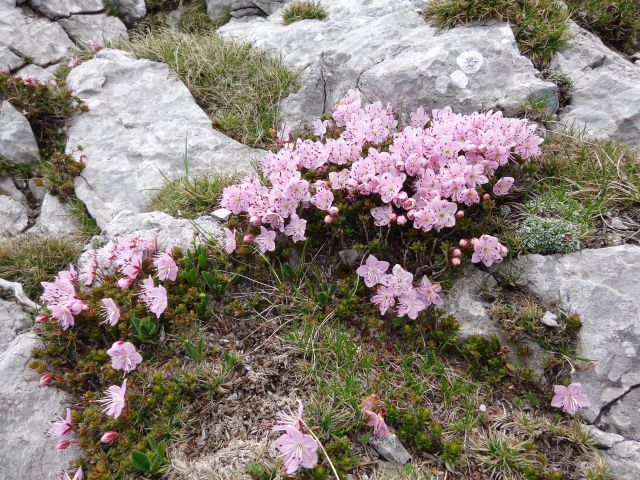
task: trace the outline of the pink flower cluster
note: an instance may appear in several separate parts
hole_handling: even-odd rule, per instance
[[[395,308],[396,314],[401,317],[407,316],[411,319],[416,319],[419,313],[431,305],[442,306],[443,301],[440,295],[441,287],[430,282],[427,276],[423,276],[419,284],[414,286],[414,276],[399,265],[393,267],[391,273],[387,273],[389,266],[388,262],[378,260],[375,256],[369,255],[364,264],[357,269],[358,276],[363,277],[366,286],[370,288],[377,286],[376,294],[371,299],[374,304],[378,306],[383,316],[390,308]]]
[[[312,435],[304,433],[303,428],[303,403],[298,399],[298,409],[296,413],[279,412],[276,417],[276,422],[272,427],[272,431],[281,431],[285,432],[275,441],[275,448],[279,451],[279,456],[284,459],[284,469],[287,474],[293,474],[301,467],[309,469],[313,468],[318,462],[318,443]]]
[[[267,154],[261,161],[261,172],[269,182],[266,186],[256,179],[249,179],[224,189],[221,205],[236,214],[246,214],[251,225],[260,228],[260,235],[245,234],[244,241],[254,241],[262,252],[274,250],[275,231],[292,238],[294,242],[304,240],[306,222],[302,217],[302,212],[312,206],[327,213],[324,221],[330,224],[340,211],[333,205],[335,192],[348,200],[361,196],[372,196],[380,203],[370,211],[376,226],[403,225],[410,223],[415,228],[426,232],[455,226],[458,204],[470,206],[481,202],[480,194],[496,175],[496,170],[516,157],[527,158],[539,156],[542,139],[535,134],[535,126],[525,120],[504,118],[500,112],[476,113],[469,115],[454,114],[449,108],[434,111],[429,116],[422,108],[411,114],[411,124],[396,132],[398,123],[390,106],[385,107],[379,102],[362,106],[359,92],[352,90],[335,106],[331,120],[317,121],[314,125],[315,141],[298,139],[288,143],[288,130],[281,128],[279,137],[283,146],[278,152]],[[497,179],[492,188],[494,196],[506,195],[513,184],[513,177]],[[236,245],[235,232],[227,230],[225,241],[225,249],[232,252]],[[307,170],[326,175],[325,179],[310,183],[303,177]]]
[[[76,285],[78,278],[78,274],[71,264],[68,270],[59,272],[53,282],[42,282],[43,292],[41,299],[46,305],[51,314],[58,322],[61,328],[65,330],[73,326],[75,322],[75,316],[88,309],[88,305],[77,297]]]

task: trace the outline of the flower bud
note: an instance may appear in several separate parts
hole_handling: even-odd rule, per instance
[[[328,209],[329,216],[330,215],[335,217],[339,214],[339,210],[337,207],[333,206]]]
[[[484,193],[486,194],[483,194],[482,199],[484,201],[489,201],[491,197],[490,196],[488,193]]]
[[[456,248],[452,250],[452,257],[461,257],[462,252],[461,251],[460,249]]]
[[[390,222],[395,222],[397,219],[397,214],[396,214],[392,212],[388,214],[388,219],[389,217]]]
[[[407,219],[406,216],[402,215],[398,216],[397,215],[396,223],[401,226],[405,225],[407,223]]]
[[[44,386],[44,385],[48,385],[52,380],[53,378],[53,374],[51,373],[45,373],[43,374],[42,374],[39,380],[39,385]]]
[[[50,318],[51,317],[47,314],[40,314],[35,317],[35,322],[38,323],[43,323],[47,322]]]
[[[398,171],[402,172],[405,170],[405,166],[404,161],[400,160],[396,162],[395,167]]]
[[[329,224],[333,223],[334,219],[335,218],[330,215],[326,215],[324,218],[324,222],[327,224]]]
[[[250,217],[249,222],[251,225],[256,226],[260,226],[262,222],[260,218],[256,215],[254,215]]]
[[[404,191],[400,191],[396,197],[400,202],[403,202],[408,199],[408,196],[406,192]]]
[[[357,188],[358,193],[362,194],[363,195],[367,195],[371,193],[371,189],[368,184],[359,184]]]
[[[464,211],[460,210],[458,210],[455,215],[455,216],[457,219],[461,219],[463,218],[465,214]]]
[[[451,259],[451,264],[455,266],[459,266],[461,263],[461,259],[459,257],[455,257]]]
[[[416,200],[412,198],[408,198],[402,202],[402,207],[406,210],[410,210],[414,209],[416,204]]]
[[[108,445],[119,438],[119,433],[118,433],[114,431],[106,431],[102,436],[100,440],[103,443]]]
[[[475,247],[476,242],[477,244],[478,239],[476,238],[472,238],[470,242],[472,246],[473,244]]]
[[[414,220],[415,216],[415,210],[412,209],[407,212],[406,217],[410,220]]]
[[[72,442],[69,440],[63,438],[57,443],[56,448],[62,450],[67,449]]]
[[[253,234],[245,234],[243,238],[244,242],[249,242],[253,241],[255,237],[254,236]]]
[[[117,285],[120,289],[124,290],[129,288],[132,284],[134,280],[134,279],[129,277],[125,277],[118,280]]]
[[[459,242],[459,246],[463,248],[467,248],[469,246],[470,242],[466,239],[461,239]]]

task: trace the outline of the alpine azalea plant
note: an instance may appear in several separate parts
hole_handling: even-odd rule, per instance
[[[302,403],[299,399],[297,412],[292,413],[279,412],[276,416],[276,422],[272,427],[272,431],[280,431],[284,432],[275,442],[275,447],[278,452],[280,457],[284,460],[284,469],[287,474],[293,474],[301,467],[308,469],[312,469],[318,462],[318,453],[317,455],[318,444],[314,437],[308,434],[303,432],[303,407]]]

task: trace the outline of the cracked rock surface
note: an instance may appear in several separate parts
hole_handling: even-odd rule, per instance
[[[510,27],[504,23],[462,26],[447,30],[441,30],[429,24],[418,12],[424,2],[409,0],[337,0],[323,4],[328,14],[324,20],[305,20],[283,25],[279,9],[266,18],[256,17],[231,21],[219,30],[223,36],[252,42],[279,57],[291,68],[302,72],[300,90],[282,101],[281,110],[284,120],[291,125],[300,125],[321,117],[350,89],[358,88],[367,100],[389,102],[396,108],[408,112],[420,106],[430,109],[450,106],[455,111],[465,113],[499,107],[512,113],[531,98],[542,99],[550,114],[558,108],[556,86],[539,78],[531,62],[520,54]]]

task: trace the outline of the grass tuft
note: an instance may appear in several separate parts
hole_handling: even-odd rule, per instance
[[[564,46],[568,38],[568,25],[569,13],[557,0],[433,0],[425,6],[423,12],[426,17],[432,20],[441,27],[448,28],[461,24],[494,18],[499,20],[508,22],[513,30],[521,52],[528,57],[539,68],[547,66],[554,53]]]
[[[151,200],[149,206],[149,210],[156,210],[164,212],[175,217],[189,218],[194,219],[218,207],[218,201],[224,187],[237,182],[239,178],[235,175],[210,174],[191,177],[185,176],[170,180],[157,191]]]
[[[319,1],[305,0],[294,0],[283,10],[282,14],[283,24],[288,25],[297,21],[308,19],[314,19],[321,20],[325,18],[327,14],[326,11]]]
[[[116,47],[131,52],[138,57],[167,63],[185,84],[201,107],[209,114],[215,127],[237,140],[249,145],[267,145],[269,136],[269,130],[277,125],[278,107],[279,100],[293,91],[297,80],[297,74],[292,73],[278,60],[272,58],[249,43],[240,43],[223,38],[212,32],[197,34],[172,31],[164,29],[133,35],[128,41],[120,42]]]
[[[82,246],[77,240],[68,238],[46,237],[34,237],[26,235],[20,235],[4,241],[0,244],[0,277],[8,280],[22,283],[26,294],[33,298],[37,297],[40,292],[40,282],[49,281],[61,270],[66,269],[70,263],[74,262],[81,252]]]

